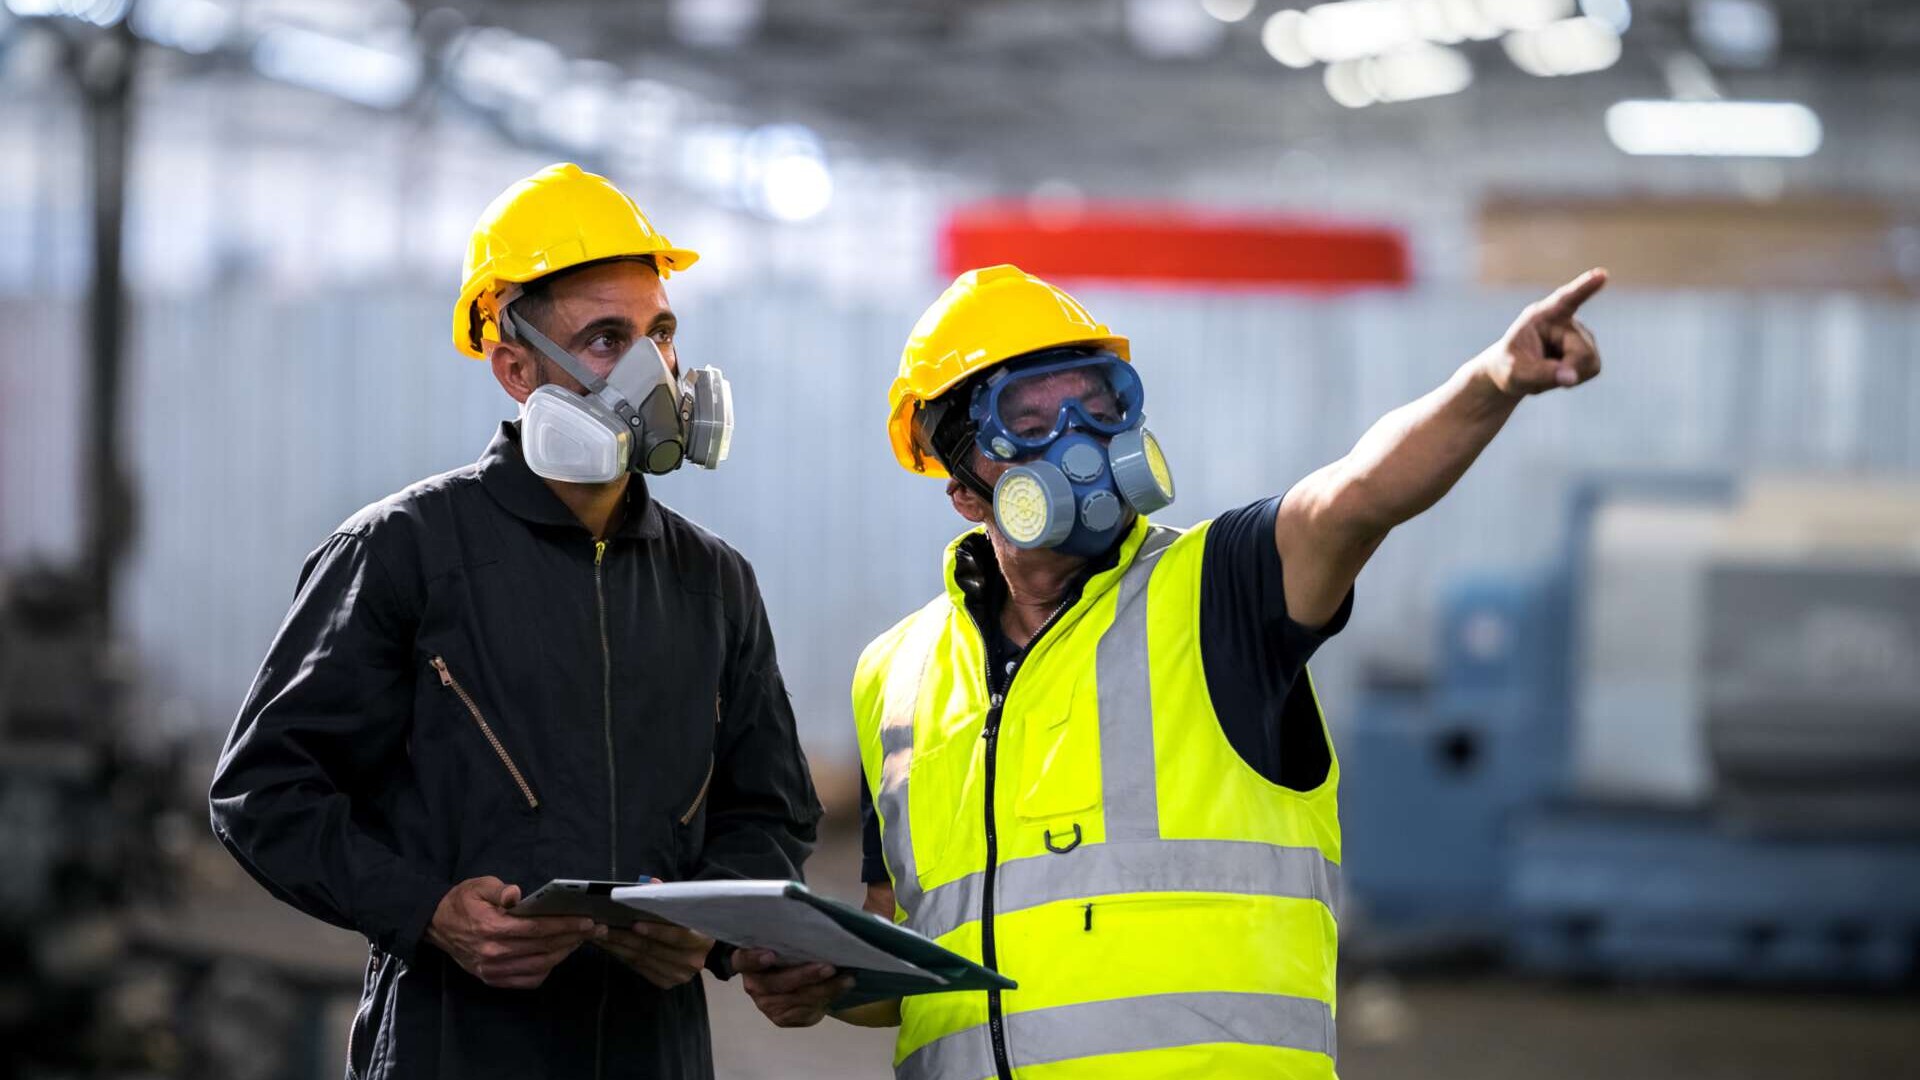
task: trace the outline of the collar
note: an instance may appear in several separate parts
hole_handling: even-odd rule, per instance
[[[988,603],[996,593],[1005,594],[1006,585],[984,525],[957,537],[946,549],[943,577],[950,602],[961,610]],[[1145,515],[1136,515],[1132,527],[1106,554],[1088,561],[1069,588],[1070,609],[1098,597],[1115,585],[1137,554],[1148,532],[1149,523]]]
[[[550,487],[526,465],[521,448],[518,421],[504,421],[477,463],[482,486],[508,513],[534,524],[586,530]],[[658,539],[663,533],[663,517],[642,475],[632,474],[627,487],[627,510],[613,536],[624,538]]]

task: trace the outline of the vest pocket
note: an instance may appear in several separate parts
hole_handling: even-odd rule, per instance
[[[1038,712],[1029,714],[1023,725],[1019,781],[1015,802],[1016,813],[1022,820],[1052,822],[1060,819],[1061,846],[1065,846],[1074,831],[1072,816],[1093,809],[1100,799],[1100,765],[1098,717],[1091,708],[1070,706],[1050,719]]]

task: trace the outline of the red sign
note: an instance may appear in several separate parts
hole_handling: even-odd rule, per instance
[[[1107,204],[1000,202],[965,207],[953,212],[941,231],[941,269],[949,276],[982,266],[1010,263],[1046,279],[1195,287],[1344,289],[1407,285],[1411,278],[1405,237],[1399,229],[1276,217],[1206,214],[1189,208]]]

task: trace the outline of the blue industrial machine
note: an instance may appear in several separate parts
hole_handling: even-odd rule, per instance
[[[1630,627],[1627,633],[1672,633],[1691,648],[1694,735],[1713,776],[1705,796],[1683,804],[1595,796],[1575,776],[1577,702],[1582,698],[1584,606],[1593,603],[1594,528],[1603,509],[1618,500],[1732,508],[1743,494],[1725,477],[1590,479],[1571,493],[1562,557],[1536,575],[1463,579],[1444,596],[1437,678],[1423,685],[1377,681],[1365,689],[1341,737],[1346,880],[1358,938],[1379,948],[1491,946],[1522,969],[1577,975],[1892,983],[1920,976],[1920,568],[1861,559],[1704,559],[1689,584],[1698,625]]]

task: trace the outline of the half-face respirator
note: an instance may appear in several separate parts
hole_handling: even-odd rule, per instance
[[[728,457],[733,424],[731,386],[716,367],[694,369],[677,382],[653,338],[642,335],[603,379],[509,308],[504,318],[514,333],[568,373],[587,390],[583,396],[551,383],[536,388],[521,406],[522,449],[529,468],[538,475],[556,481],[589,484],[610,482],[630,471],[658,475],[675,471],[683,459],[710,470]]]
[[[1128,511],[1146,515],[1169,505],[1176,496],[1171,472],[1155,437],[1144,426],[1144,389],[1133,367],[1113,353],[1076,350],[1062,355],[1047,355],[993,372],[974,392],[970,408],[978,447],[990,460],[1017,463],[1000,477],[993,490],[993,508],[999,528],[1013,544],[1024,549],[1047,547],[1090,559],[1109,549],[1129,523]]]

